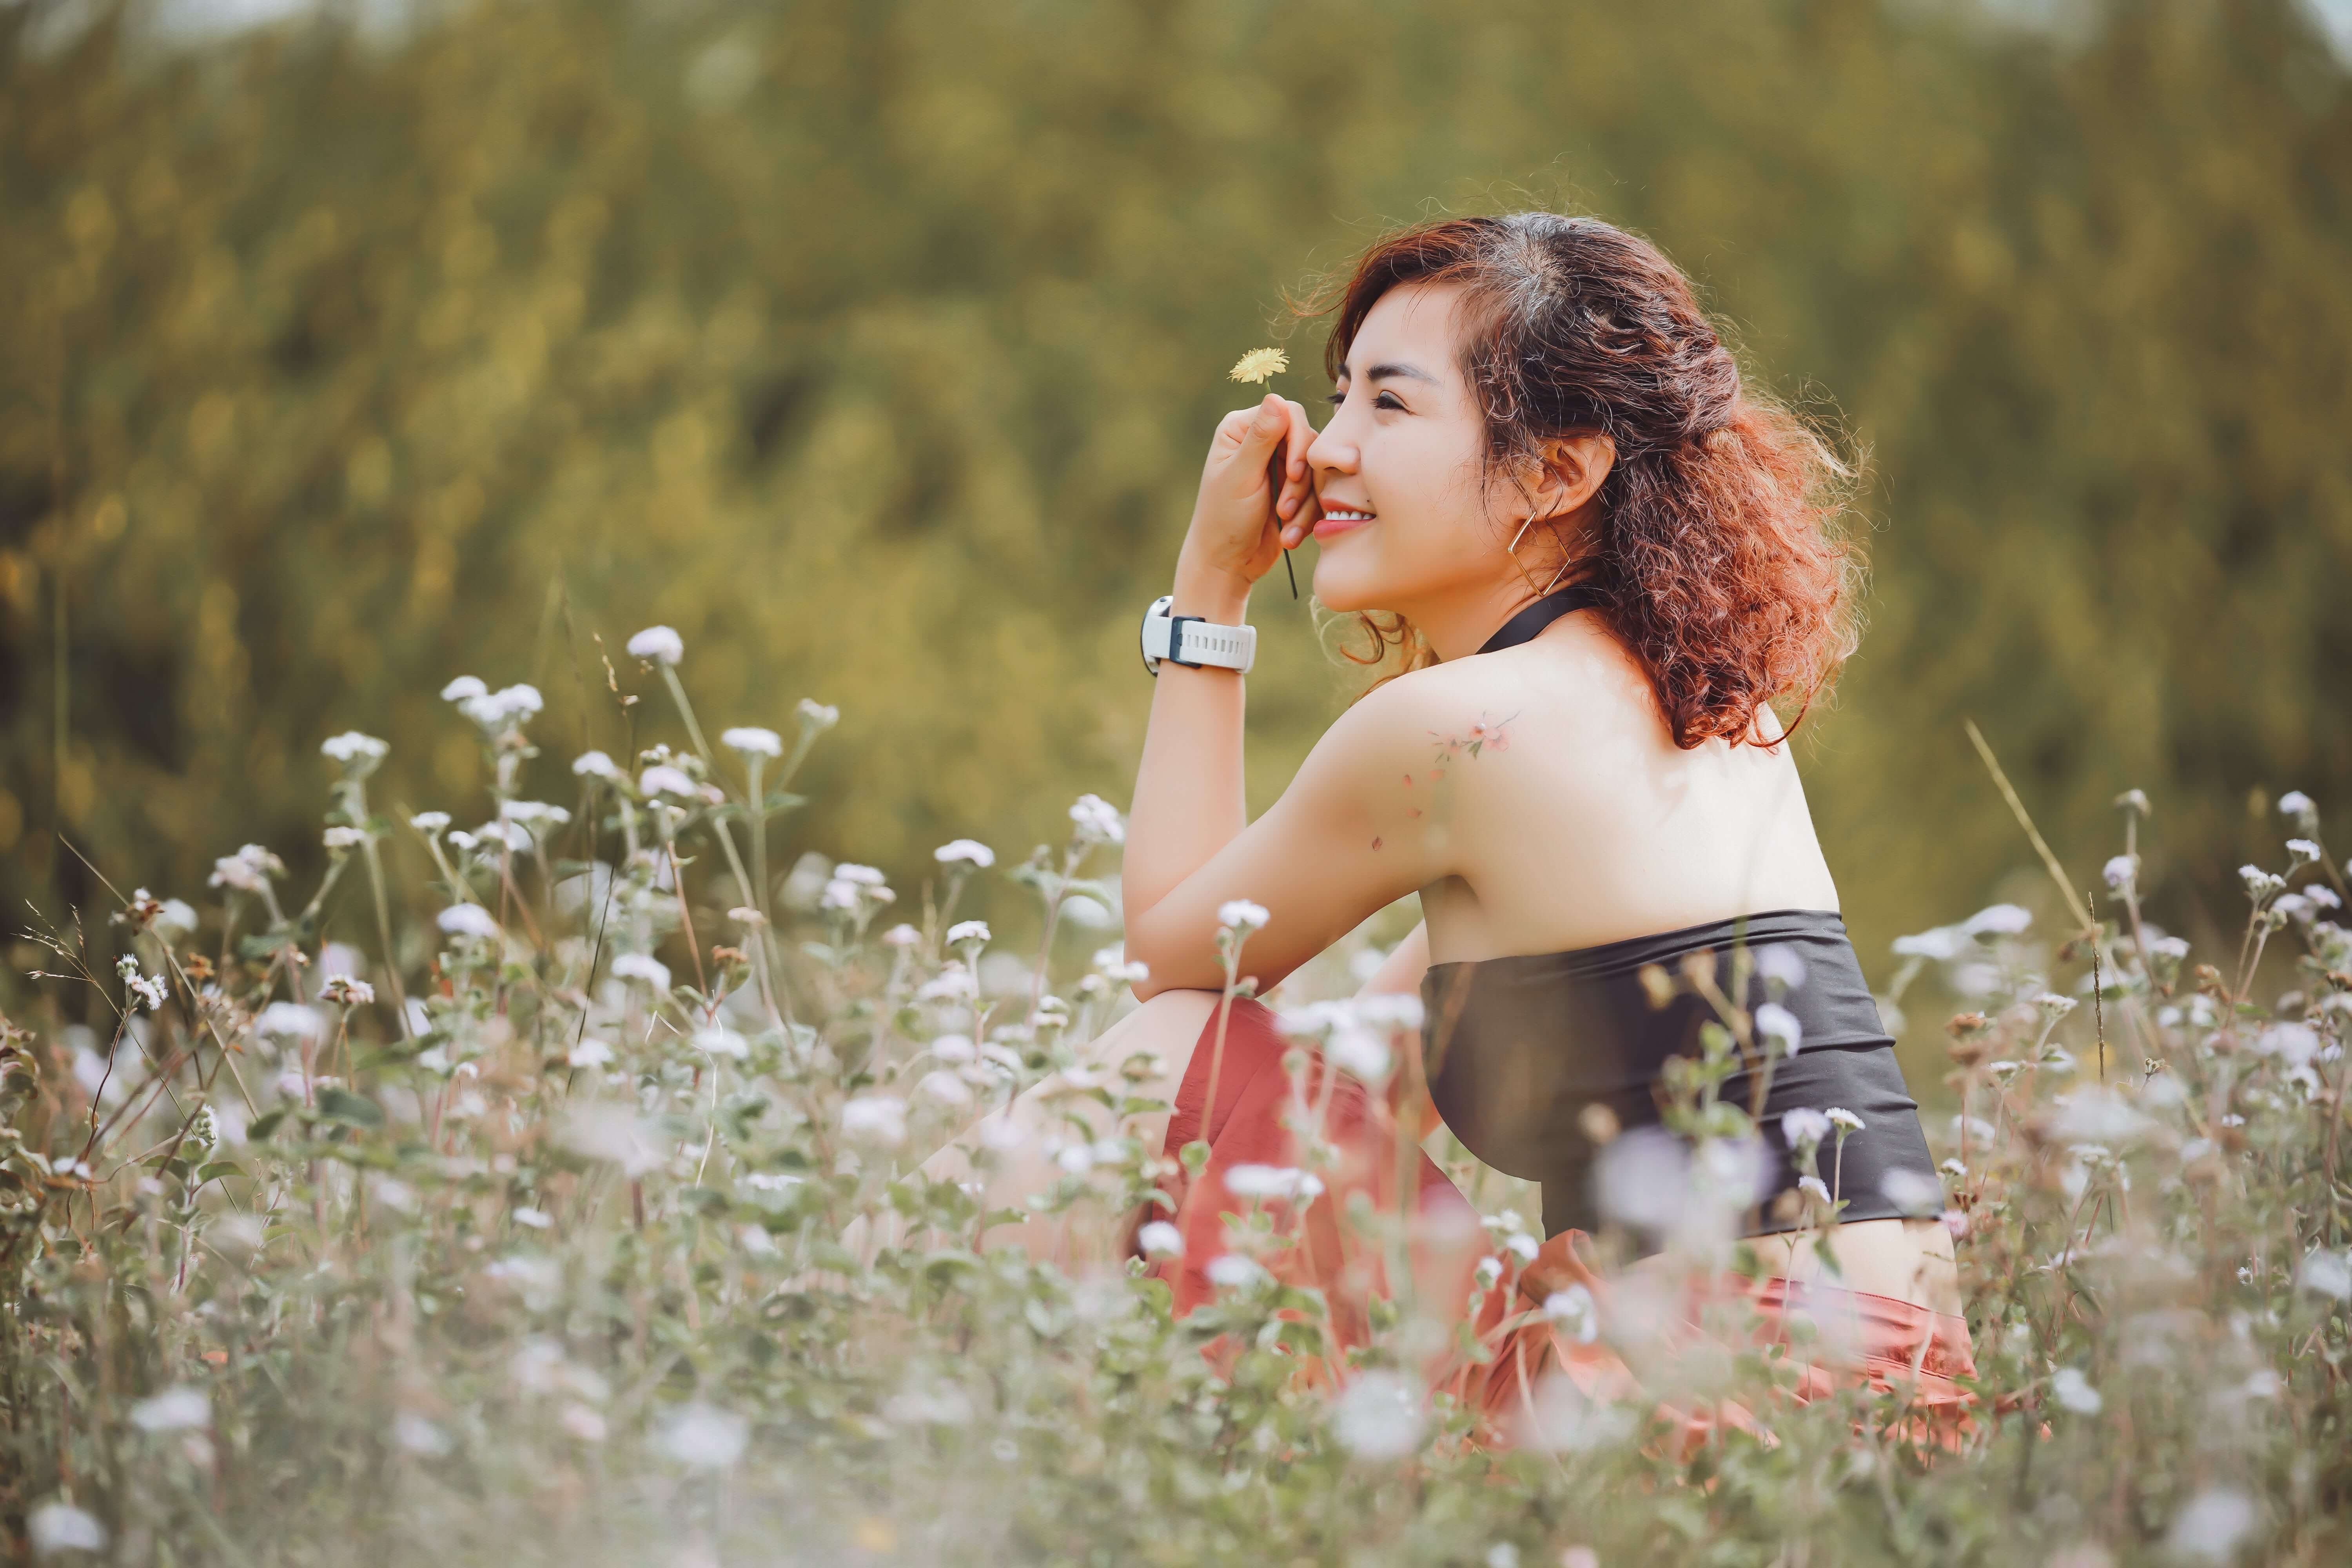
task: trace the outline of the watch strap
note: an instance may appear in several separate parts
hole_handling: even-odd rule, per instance
[[[1173,595],[1163,595],[1147,610],[1140,631],[1142,658],[1147,668],[1156,675],[1159,663],[1165,660],[1193,668],[1217,668],[1246,672],[1254,662],[1257,628],[1249,625],[1229,626],[1212,623],[1200,616],[1170,615]]]

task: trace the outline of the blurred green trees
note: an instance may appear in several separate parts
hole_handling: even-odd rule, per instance
[[[2298,787],[2352,809],[2352,102],[2346,74],[2289,0],[2182,0],[2090,9],[2074,30],[2021,32],[1928,0],[1700,0],[1666,9],[1514,0],[1456,5],[1223,0],[802,0],[772,6],[480,2],[365,25],[326,22],[167,48],[136,17],[18,4],[0,15],[0,898],[95,901],[57,826],[116,878],[193,896],[213,855],[316,821],[330,774],[317,742],[350,726],[393,740],[383,795],[415,808],[478,800],[476,746],[433,694],[460,672],[544,689],[549,744],[620,752],[634,740],[599,656],[646,623],[677,626],[708,720],[782,727],[803,694],[845,711],[792,843],[904,868],[958,833],[1022,851],[1082,788],[1125,799],[1147,702],[1132,625],[1170,570],[1227,364],[1285,321],[1284,290],[1345,261],[1382,226],[1443,209],[1570,204],[1645,230],[1696,274],[1770,384],[1840,424],[1872,457],[1873,630],[1804,754],[1816,808],[1867,955],[1914,910],[1969,898],[2020,854],[1958,727],[1976,715],[2059,844],[2105,843],[2107,798],[2135,784],[2156,795],[2185,900],[2277,828],[2248,815],[2250,789]],[[1269,799],[1349,688],[1276,576],[1253,609],[1267,641],[1254,684],[1255,795]],[[1312,328],[1277,390],[1314,397]]]

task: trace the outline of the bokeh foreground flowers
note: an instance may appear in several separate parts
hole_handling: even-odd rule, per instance
[[[803,701],[790,732],[745,723],[708,746],[683,685],[684,642],[657,626],[627,646],[672,699],[689,746],[578,757],[565,805],[524,796],[539,693],[462,677],[442,693],[492,764],[488,811],[383,816],[367,796],[384,746],[356,731],[325,741],[327,871],[299,895],[266,846],[241,847],[184,900],[142,889],[45,929],[44,1001],[5,1026],[0,1078],[0,1509],[14,1551],[57,1563],[1919,1563],[2335,1562],[2347,1552],[2346,1317],[2352,1297],[2344,1038],[2352,973],[2343,877],[2311,800],[2293,795],[2282,868],[2246,868],[2249,920],[2234,948],[2203,963],[2143,908],[2137,794],[2095,926],[2074,895],[2051,915],[2008,904],[1901,940],[1888,1015],[1956,1013],[1911,1066],[1946,1181],[1897,1198],[1955,1235],[1981,1377],[1978,1419],[1956,1453],[1922,1453],[1883,1396],[1788,1404],[1795,1357],[1843,1354],[1832,1316],[1787,1349],[1668,1351],[1617,1295],[1558,1290],[1534,1309],[1578,1342],[1610,1341],[1655,1396],[1612,1405],[1546,1382],[1502,1444],[1480,1443],[1430,1373],[1481,1353],[1455,1326],[1536,1250],[1528,1192],[1444,1148],[1484,1215],[1464,1300],[1418,1296],[1408,1268],[1361,1351],[1327,1359],[1327,1303],[1281,1281],[1286,1214],[1327,1189],[1312,1138],[1296,1167],[1244,1167],[1210,1304],[1179,1322],[1118,1226],[1161,1174],[1139,1064],[1082,1060],[1141,975],[1113,941],[1084,968],[1058,963],[1055,933],[1115,924],[1118,812],[1093,795],[1073,807],[1070,840],[1000,871],[988,845],[955,839],[923,888],[897,889],[873,867],[781,852],[794,773],[838,714]],[[1652,983],[1723,999],[1696,1058],[1674,1075],[1669,1138],[1628,1138],[1603,1160],[1621,1230],[1711,1267],[1753,1263],[1729,1240],[1766,1137],[1784,1142],[1811,1173],[1791,1214],[1833,1226],[1853,1112],[1829,1105],[1759,1128],[1740,1084],[1807,1046],[1786,1008],[1730,1001],[1806,983],[1793,954],[1734,952]],[[1057,1266],[991,1246],[974,1172],[928,1181],[917,1167],[960,1129],[1041,1082],[1073,1110],[1047,1150],[1064,1178],[1035,1203],[1094,1242]],[[1275,999],[1297,1053],[1386,1089],[1409,1067],[1412,998],[1343,1000],[1296,977]],[[1015,953],[958,907],[976,879],[999,874],[1040,900],[1041,947]],[[1739,1401],[1759,1426],[1668,1442],[1658,1399]],[[403,948],[387,876],[429,866],[434,919]],[[1246,989],[1246,941],[1269,917],[1244,900],[1220,914],[1228,989]],[[1155,1209],[1130,1241],[1154,1258],[1181,1254],[1186,1238]],[[1351,1215],[1383,1246],[1429,1247],[1401,1215]],[[103,994],[111,1038],[78,1024],[89,986]],[[93,963],[87,925],[117,926],[117,963]],[[983,1163],[1029,1133],[989,1131]],[[386,966],[421,934],[430,963]]]

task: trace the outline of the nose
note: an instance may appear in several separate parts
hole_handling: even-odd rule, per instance
[[[1360,452],[1356,443],[1346,428],[1349,416],[1344,404],[1316,438],[1306,453],[1306,460],[1314,474],[1350,474],[1356,472],[1360,460]]]

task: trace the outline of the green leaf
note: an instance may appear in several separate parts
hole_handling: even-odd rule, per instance
[[[319,1110],[324,1117],[352,1126],[365,1128],[382,1127],[384,1121],[383,1111],[373,1100],[346,1089],[331,1086],[319,1089],[317,1099]]]
[[[284,1120],[287,1113],[282,1108],[263,1114],[251,1124],[248,1130],[248,1141],[256,1142],[267,1142]]]

